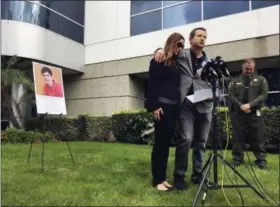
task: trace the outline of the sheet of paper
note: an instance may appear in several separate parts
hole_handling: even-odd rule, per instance
[[[207,99],[213,98],[212,89],[204,89],[200,90],[194,91],[196,92],[192,95],[187,96],[187,100],[188,99],[193,103],[195,103],[206,100]]]

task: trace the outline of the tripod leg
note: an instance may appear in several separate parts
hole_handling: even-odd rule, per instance
[[[72,154],[70,148],[68,140],[67,139],[67,144],[70,155],[72,159],[73,165],[75,165],[74,159]]]
[[[202,179],[199,187],[195,196],[195,198],[193,202],[192,207],[194,207],[196,205],[199,194],[202,188],[204,183],[205,183],[206,177],[209,173],[211,166],[212,163],[214,158],[214,154],[213,153],[207,162],[207,167],[205,164],[206,171],[205,169],[205,173]]]
[[[32,148],[32,141],[30,144],[30,148],[28,156],[28,158],[27,162],[29,162],[30,157]]]
[[[209,163],[212,158],[212,153],[210,157],[209,155],[209,157],[203,168],[201,172],[202,175],[203,173],[206,169],[206,167],[207,167]]]
[[[41,161],[42,167],[42,171],[43,173],[44,161],[44,140],[43,142],[42,148]]]
[[[232,165],[225,160],[224,160],[222,156],[218,154],[218,157],[221,158],[222,161],[236,173],[253,191],[255,191],[256,194],[264,200],[265,200],[264,194],[263,196],[255,187],[251,185],[251,183],[244,178]]]

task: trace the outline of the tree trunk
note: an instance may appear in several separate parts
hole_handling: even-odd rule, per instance
[[[6,108],[8,112],[8,116],[9,120],[13,126],[14,127],[18,129],[22,128],[21,127],[18,121],[15,116],[12,106],[11,97],[8,90],[4,90],[3,92],[2,90],[2,106],[3,104],[5,108]]]

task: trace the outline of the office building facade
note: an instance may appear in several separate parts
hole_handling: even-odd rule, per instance
[[[252,57],[256,59],[259,72],[265,75],[269,81],[270,91],[279,91],[280,66],[279,61],[279,1],[213,1],[197,0],[195,1],[65,1],[60,2],[50,1],[6,1],[5,6],[9,5],[9,13],[3,6],[3,0],[1,9],[2,37],[2,55],[6,56],[17,55],[29,60],[37,60],[58,66],[63,67],[66,99],[68,116],[76,116],[83,113],[94,115],[108,115],[121,110],[143,108],[149,62],[156,48],[163,47],[166,39],[172,32],[179,32],[187,38],[193,27],[206,27],[208,35],[206,51],[209,57],[222,56],[224,60],[228,62],[231,72],[236,75],[241,69],[240,63],[245,58]],[[268,105],[279,104],[279,94],[270,94]]]

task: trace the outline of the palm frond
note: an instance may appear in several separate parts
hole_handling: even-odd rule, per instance
[[[10,68],[18,62],[18,58],[15,54],[12,58],[11,57],[7,63],[6,68],[7,69],[9,69]]]
[[[25,72],[20,70],[7,68],[8,69],[1,70],[1,88],[11,87],[14,84],[21,84],[28,89],[32,90],[34,89],[34,85],[32,81],[25,73]]]

